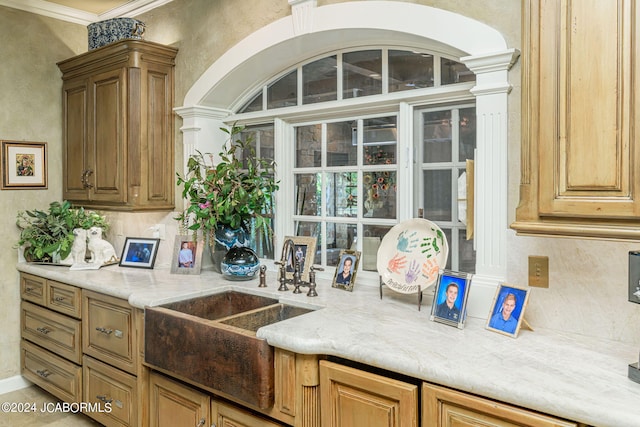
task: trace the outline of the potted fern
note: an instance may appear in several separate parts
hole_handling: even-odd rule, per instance
[[[24,248],[24,256],[27,261],[34,262],[46,262],[57,263],[66,258],[70,253],[74,238],[73,231],[76,228],[88,229],[94,226],[100,227],[105,231],[109,228],[105,217],[93,211],[87,210],[81,207],[75,209],[68,200],[61,202],[52,202],[47,211],[38,209],[18,211],[16,224],[20,230],[20,237],[15,246]]]

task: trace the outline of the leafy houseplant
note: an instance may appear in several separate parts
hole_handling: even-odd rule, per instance
[[[69,201],[51,202],[48,211],[35,209],[18,212],[16,224],[21,231],[16,247],[24,247],[24,256],[29,261],[54,262],[54,258],[58,256],[63,259],[69,255],[74,240],[73,229],[78,228],[88,229],[94,226],[101,227],[105,232],[108,228],[108,224],[105,218],[98,213],[81,208],[73,208]]]
[[[187,164],[188,171],[183,177],[178,173],[177,184],[183,186],[182,195],[188,205],[176,219],[182,222],[186,228],[195,232],[200,230],[213,241],[212,237],[216,230],[223,227],[243,230],[248,233],[252,225],[258,230],[264,230],[267,234],[271,231],[269,219],[273,210],[272,194],[279,188],[275,178],[275,163],[272,159],[258,158],[251,144],[253,140],[250,136],[244,140],[241,136],[244,127],[233,125],[230,129],[220,128],[229,135],[229,139],[219,154],[220,161],[214,163],[214,156],[210,153],[203,154],[199,151],[190,157]]]

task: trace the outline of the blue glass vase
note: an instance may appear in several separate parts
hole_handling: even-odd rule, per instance
[[[215,231],[213,237],[214,241],[210,242],[211,258],[214,270],[219,273],[222,273],[221,268],[221,262],[229,250],[236,247],[244,247],[248,246],[249,241],[245,230],[241,228],[234,229],[226,226],[219,226]]]
[[[229,280],[235,280],[239,281],[244,280],[249,280],[255,277],[259,270],[260,262],[256,253],[251,249],[247,247],[233,247],[227,251],[227,252],[220,264],[221,271],[224,277]]]

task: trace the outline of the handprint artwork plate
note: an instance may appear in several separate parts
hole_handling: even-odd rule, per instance
[[[437,281],[439,270],[445,268],[449,251],[447,239],[443,231],[435,224],[428,220],[420,218],[414,218],[402,222],[392,227],[382,240],[377,255],[377,269],[383,281],[388,287],[397,292],[406,294],[415,293],[425,289]]]

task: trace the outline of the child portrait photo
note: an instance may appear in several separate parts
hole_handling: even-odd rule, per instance
[[[514,337],[518,334],[520,327],[524,319],[524,312],[528,299],[529,290],[503,284],[498,287],[494,301],[487,322],[486,328],[490,330]]]
[[[466,315],[466,305],[470,280],[470,275],[464,273],[444,270],[440,272],[438,278],[432,306],[431,320],[437,321],[461,328],[463,327]]]

